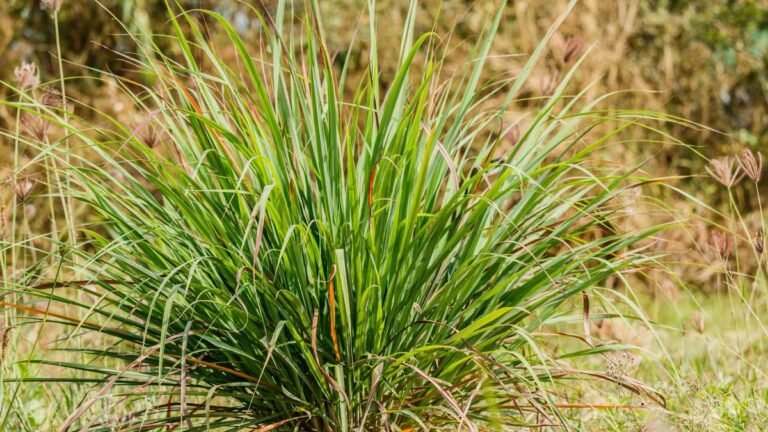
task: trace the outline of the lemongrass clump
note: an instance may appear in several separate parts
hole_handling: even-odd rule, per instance
[[[652,261],[636,245],[664,227],[627,233],[610,228],[616,201],[626,189],[629,174],[587,168],[587,160],[615,132],[594,136],[585,132],[609,117],[564,96],[572,71],[550,77],[542,92],[550,96],[523,131],[516,125],[496,134],[490,132],[513,102],[541,53],[539,48],[509,87],[504,101],[488,111],[489,92],[479,80],[504,8],[493,17],[464,78],[448,84],[440,79],[441,55],[433,35],[415,35],[415,7],[410,8],[397,74],[382,92],[374,33],[370,43],[370,73],[356,84],[334,69],[315,4],[303,38],[284,30],[286,4],[281,1],[276,15],[264,21],[271,65],[258,64],[229,21],[211,11],[202,11],[230,37],[238,62],[222,60],[194,18],[173,9],[170,20],[182,59],[171,60],[159,52],[141,57],[158,82],[131,95],[156,129],[131,128],[112,119],[110,129],[84,131],[69,119],[55,119],[82,145],[99,154],[99,161],[73,156],[72,194],[97,214],[101,223],[87,226],[88,241],[72,266],[89,278],[68,282],[88,294],[92,303],[35,290],[34,294],[81,309],[86,316],[56,322],[103,334],[110,342],[78,349],[91,363],[38,361],[96,375],[94,391],[69,413],[58,429],[159,428],[328,431],[497,429],[567,420],[556,409],[557,379],[589,376],[615,382],[658,404],[664,402],[653,390],[621,374],[579,371],[565,360],[610,351],[612,347],[589,345],[571,352],[548,353],[535,331],[554,322],[570,299],[620,273]],[[116,419],[108,414],[128,405],[138,411]],[[501,139],[515,142],[507,154],[499,151]],[[578,64],[575,45],[566,61]],[[194,38],[183,33],[180,19]]]

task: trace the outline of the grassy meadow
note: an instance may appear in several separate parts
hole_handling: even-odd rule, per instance
[[[0,431],[591,431],[762,431],[768,428],[768,276],[766,272],[763,159],[768,121],[768,5],[761,0],[663,1],[260,0],[255,2],[191,0],[6,0],[0,9],[0,214]]]

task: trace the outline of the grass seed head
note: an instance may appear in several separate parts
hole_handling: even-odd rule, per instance
[[[26,112],[21,115],[20,124],[22,129],[35,139],[39,141],[43,141],[47,140],[50,123],[45,119],[38,115]]]
[[[715,251],[720,258],[724,260],[727,260],[733,248],[733,238],[728,234],[722,231],[718,230],[714,230],[711,234],[712,245],[713,245]]]
[[[10,333],[11,327],[6,325],[3,321],[0,324],[0,365],[2,365],[6,356],[8,349]]]
[[[138,141],[144,145],[149,148],[156,148],[160,144],[161,138],[155,126],[149,123],[143,123],[137,127],[135,134]]]
[[[583,53],[585,45],[584,39],[578,36],[568,38],[565,44],[563,51],[563,62],[567,64],[570,63],[577,58]]]
[[[762,154],[758,152],[753,152],[750,150],[745,148],[738,159],[739,165],[745,174],[756,183],[760,181],[763,165]]]
[[[705,315],[698,311],[697,311],[692,314],[691,319],[691,323],[694,330],[700,334],[703,334],[705,329],[706,319]]]
[[[739,182],[743,176],[739,166],[737,166],[735,159],[729,156],[713,159],[710,164],[706,169],[709,175],[725,186],[729,188],[733,186]]]
[[[42,8],[50,11],[54,14],[57,14],[60,10],[63,0],[42,0]]]
[[[632,373],[638,364],[640,359],[629,351],[621,351],[607,357],[606,362],[606,373],[610,376],[618,379],[619,378],[627,376]]]
[[[10,223],[8,213],[4,203],[0,209],[0,240],[4,240],[7,239]]]
[[[51,108],[62,108],[64,104],[63,99],[60,92],[54,89],[50,88],[46,88],[40,98],[40,103],[45,106]]]
[[[31,180],[27,178],[21,181],[14,184],[14,192],[17,198],[21,202],[25,202],[29,198],[35,187],[35,183]]]
[[[38,86],[40,82],[39,72],[36,64],[24,62],[22,65],[14,69],[14,74],[17,80],[19,87],[23,90],[27,90],[32,89]]]

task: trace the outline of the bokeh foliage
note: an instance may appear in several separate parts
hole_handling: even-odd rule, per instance
[[[682,116],[731,134],[731,138],[705,131],[679,130],[690,143],[715,147],[713,154],[736,141],[760,147],[768,132],[768,83],[765,78],[768,65],[768,9],[763,0],[662,0],[615,2],[583,0],[561,30],[561,38],[578,37],[586,44],[598,43],[596,52],[587,60],[580,77],[584,84],[604,75],[595,94],[628,89],[648,90],[658,92],[630,96],[673,114]],[[100,0],[100,8],[95,0],[66,1],[61,16],[64,58],[73,64],[67,70],[83,74],[82,65],[127,74],[133,72],[118,55],[136,51],[114,17],[131,24],[132,30],[140,33],[163,26],[166,21],[162,0]],[[0,67],[0,77],[11,79],[13,67],[23,60],[33,60],[39,63],[44,76],[55,77],[54,38],[50,16],[41,9],[40,0],[8,0],[0,4],[0,52],[4,60]],[[497,46],[505,52],[530,53],[538,39],[565,5],[566,1],[529,0],[513,2],[503,19]],[[437,31],[463,41],[477,38],[485,16],[493,6],[490,2],[460,0],[422,1],[421,30],[429,29],[437,16]],[[360,14],[364,2],[357,0],[322,1],[331,44],[342,50],[354,36],[365,41],[365,17]],[[247,7],[234,1],[182,0],[183,6],[212,8],[230,18],[247,39],[258,40],[261,28]],[[407,4],[405,0],[379,0],[378,7],[390,25],[382,26],[379,36],[382,53],[395,55]],[[506,58],[495,61],[488,75],[508,73],[519,66],[519,58]],[[453,54],[458,68],[467,52],[457,48]],[[273,8],[273,0],[249,2],[257,7]],[[82,92],[91,95],[106,94],[94,88],[82,88]]]

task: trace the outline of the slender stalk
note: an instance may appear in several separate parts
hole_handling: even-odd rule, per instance
[[[73,211],[72,199],[68,192],[70,189],[70,181],[69,176],[65,176],[64,185],[58,181],[63,207],[69,238],[69,243],[73,248],[77,246],[77,241]],[[59,25],[59,11],[54,11],[53,16],[59,75],[61,96],[62,100],[62,114],[65,124],[69,121],[65,80]],[[71,156],[68,136],[63,137],[63,145],[65,168],[70,170],[71,166]]]

